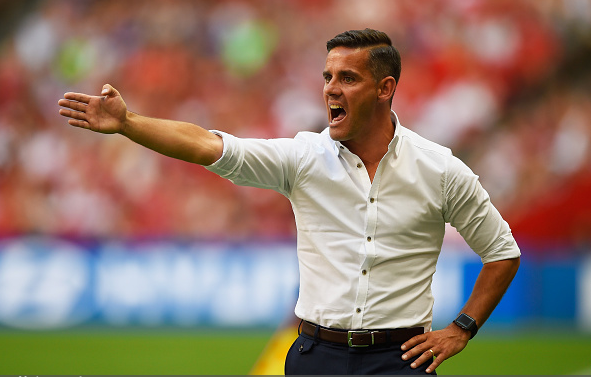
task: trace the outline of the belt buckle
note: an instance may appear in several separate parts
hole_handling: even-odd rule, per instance
[[[355,334],[363,334],[367,333],[371,334],[371,345],[374,345],[374,333],[373,331],[365,330],[349,330],[347,334],[348,344],[349,347],[354,347],[352,348],[359,347],[368,347],[369,345],[370,344],[364,345],[363,344],[359,345],[353,344],[352,340],[352,336]]]

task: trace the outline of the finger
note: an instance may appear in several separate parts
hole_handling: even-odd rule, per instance
[[[86,94],[80,93],[79,93],[68,92],[64,94],[64,98],[70,100],[72,100],[80,102],[87,104],[90,102],[92,96]]]
[[[119,93],[114,87],[109,84],[105,84],[101,92],[101,95],[105,96],[109,96],[114,97],[119,95]]]
[[[433,372],[445,359],[446,358],[440,355],[436,357],[435,357],[432,363],[427,367],[426,372],[429,373]]]
[[[411,363],[411,368],[416,368],[426,362],[432,359],[434,354],[429,350],[423,352],[416,360]]]
[[[427,351],[425,346],[420,345],[413,348],[407,352],[402,355],[402,359],[406,361],[425,353],[426,352],[428,352],[430,357],[432,355],[431,354],[428,350]]]
[[[402,344],[401,348],[404,352],[405,351],[412,348],[421,343],[426,342],[427,338],[426,334],[423,334],[415,336],[404,343]]]
[[[79,127],[82,128],[89,129],[90,127],[89,123],[83,120],[71,119],[69,119],[68,122],[71,126]]]
[[[70,110],[68,109],[59,109],[59,114],[66,117],[81,120],[86,120],[86,114],[82,112]]]
[[[105,84],[103,87],[102,92],[101,90],[101,95],[106,96],[107,96],[111,93],[114,88],[110,85],[109,84]]]
[[[66,100],[67,99],[62,99],[58,101],[58,105],[74,110],[82,112],[86,112],[87,105],[81,102]]]

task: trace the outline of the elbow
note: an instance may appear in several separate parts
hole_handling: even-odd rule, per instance
[[[511,281],[512,281],[515,276],[516,275],[520,265],[520,258],[518,255],[518,257],[506,260],[507,268],[507,276],[509,276]]]
[[[216,134],[211,133],[208,138],[204,140],[195,148],[195,152],[192,157],[189,161],[200,165],[207,166],[211,165],[217,161],[222,157],[223,153],[223,141],[222,137]]]
[[[517,257],[512,260],[513,262],[513,266],[515,274],[518,270],[520,265],[520,257]]]

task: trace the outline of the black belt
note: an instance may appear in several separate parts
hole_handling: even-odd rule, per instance
[[[387,330],[340,330],[333,330],[310,323],[306,321],[302,321],[301,326],[301,332],[310,336],[317,336],[320,340],[347,345],[350,347],[365,347],[377,344],[383,344],[388,342],[399,343],[403,343],[415,336],[425,333],[423,327],[393,329]]]

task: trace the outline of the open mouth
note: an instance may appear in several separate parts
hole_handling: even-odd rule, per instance
[[[329,105],[330,113],[330,124],[335,123],[341,121],[346,116],[346,112],[342,106],[338,105]]]

